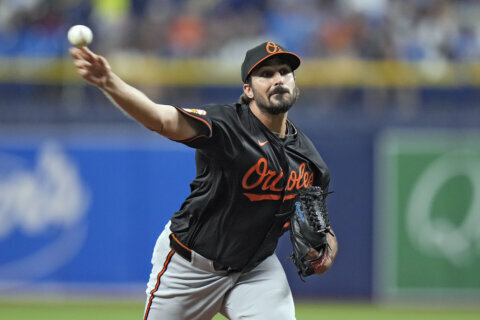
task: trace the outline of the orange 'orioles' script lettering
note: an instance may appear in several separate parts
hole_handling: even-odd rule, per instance
[[[242,181],[242,187],[247,190],[258,188],[263,191],[270,191],[274,193],[270,194],[262,194],[244,193],[251,201],[270,200],[278,200],[282,196],[278,193],[282,192],[282,187],[277,185],[284,175],[283,170],[279,173],[268,168],[268,162],[266,158],[261,158],[244,174]],[[303,163],[299,166],[298,171],[293,170],[289,173],[288,180],[284,188],[285,191],[291,191],[309,187],[313,185],[314,173],[306,170],[306,164]],[[285,195],[284,200],[290,199],[295,197],[295,193],[291,194]]]

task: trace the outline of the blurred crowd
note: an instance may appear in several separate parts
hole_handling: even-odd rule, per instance
[[[229,0],[9,0],[0,0],[0,56],[60,56],[66,53],[68,46],[65,35],[69,27],[75,24],[84,24],[92,27],[96,40],[93,45],[104,53],[115,51],[138,52],[151,55],[167,57],[205,57],[214,58],[243,56],[243,48],[270,38],[305,57],[323,58],[334,57],[350,57],[364,59],[391,59],[413,61],[434,60],[466,61],[480,58],[480,1],[470,0]]]
[[[476,0],[0,0],[0,57],[68,57],[67,31],[72,25],[83,24],[91,27],[94,33],[92,49],[101,54],[136,54],[165,58],[197,58],[242,60],[245,49],[267,40],[275,41],[308,59],[349,58],[365,60],[390,60],[420,62],[422,72],[435,79],[449,62],[470,62],[480,59],[480,1]],[[383,121],[402,121],[415,119],[435,123],[468,122],[480,119],[477,112],[480,96],[474,81],[448,87],[436,86],[432,90],[425,85],[404,86],[326,86],[302,87],[301,102],[303,107],[296,110],[304,113],[303,119],[311,119],[316,127],[320,112],[327,125],[351,119],[354,126],[361,123],[358,119],[365,117],[379,123]],[[124,121],[125,117],[112,108],[108,100],[97,90],[62,83],[36,82],[26,84],[10,83],[7,78],[0,85],[0,122],[29,121]],[[241,87],[180,87],[170,86],[144,88],[154,100],[185,106],[195,106],[214,101],[231,101],[239,96]]]

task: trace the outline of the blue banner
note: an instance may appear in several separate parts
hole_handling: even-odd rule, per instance
[[[153,134],[139,134],[134,130],[127,139],[128,133],[93,134],[87,130],[72,132],[57,131],[53,132],[30,132],[20,135],[10,132],[0,139],[0,287],[5,289],[45,283],[83,284],[146,283],[151,266],[150,258],[156,238],[173,212],[177,210],[189,191],[188,184],[194,177],[194,151]]]

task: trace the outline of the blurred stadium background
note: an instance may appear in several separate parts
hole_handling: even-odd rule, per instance
[[[94,0],[88,1],[0,0],[0,319],[23,319],[19,310],[39,304],[24,302],[42,297],[50,301],[42,306],[68,306],[89,297],[112,300],[125,307],[124,301],[133,301],[136,318],[143,308],[144,290],[150,269],[150,257],[157,235],[188,193],[188,184],[194,176],[193,151],[159,137],[136,124],[115,109],[100,91],[82,82],[76,75],[68,54],[67,29],[74,24],[86,24],[95,32],[91,49],[107,57],[118,74],[158,102],[194,108],[210,102],[235,102],[241,93],[240,66],[245,50],[267,39],[277,42],[302,56],[302,65],[296,75],[302,93],[290,116],[312,139],[331,169],[333,194],[329,200],[331,218],[339,239],[340,252],[334,268],[325,275],[301,282],[287,256],[290,252],[288,236],[281,239],[278,251],[297,301],[310,302],[309,308],[329,306],[331,319],[374,319],[373,313],[383,319],[395,319],[376,309],[367,315],[357,308],[345,316],[351,302],[365,306],[404,306],[391,312],[403,318],[406,310],[452,309],[454,313],[436,311],[431,318],[478,319],[480,295],[480,35],[480,2],[471,0],[202,0]],[[111,313],[92,312],[101,318],[116,318]],[[33,308],[38,320],[43,311]],[[417,319],[430,318],[423,312]],[[46,318],[62,318],[61,313]],[[304,315],[298,319],[317,319]]]

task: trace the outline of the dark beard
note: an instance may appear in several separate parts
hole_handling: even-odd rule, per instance
[[[256,94],[256,91],[252,88],[255,100],[257,105],[262,112],[268,113],[272,115],[276,115],[288,112],[291,107],[293,106],[297,99],[299,90],[296,86],[292,94],[285,96],[283,94],[281,99],[274,102],[270,102],[270,97],[276,94],[289,93],[288,89],[283,88],[279,87],[273,90],[269,94],[268,98],[266,99]]]

